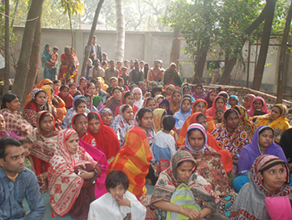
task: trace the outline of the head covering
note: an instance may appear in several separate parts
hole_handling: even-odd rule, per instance
[[[197,100],[193,103],[192,108],[192,112],[190,113],[194,114],[195,112],[194,107],[200,102],[204,102],[206,104],[206,108],[204,113],[202,114],[206,114],[206,110],[208,109],[208,105],[206,101],[203,99],[195,99]]]
[[[48,46],[49,46],[51,45],[47,43],[46,45],[45,43],[44,49],[41,55],[42,57],[41,61],[42,59],[42,67],[45,68],[45,66],[46,62],[47,62],[51,59],[50,52],[51,51],[47,51],[46,48]]]
[[[253,100],[256,96],[253,94],[248,94],[244,96],[244,98],[248,98],[252,103]],[[244,103],[244,100],[241,101]]]
[[[254,112],[255,110],[253,106],[253,103],[258,100],[259,100],[263,103],[263,107],[261,109],[266,113],[264,114],[268,114],[269,112],[267,108],[266,102],[265,101],[262,97],[258,96],[254,98],[251,104],[251,106],[248,112],[250,117],[253,117],[254,116]]]
[[[101,117],[99,113],[95,112],[90,112],[90,114],[95,114],[98,116],[100,125],[98,132],[99,133],[94,133],[89,130],[88,130],[91,135],[95,138],[96,142],[100,147],[105,154],[107,158],[108,159],[109,159],[116,156],[117,153],[120,148],[120,144],[116,133],[115,132],[111,127],[104,125]],[[107,112],[111,111],[108,108]]]
[[[226,101],[224,97],[220,96],[218,96],[214,99],[212,107],[208,109],[206,110],[208,111],[206,111],[208,115],[214,118],[216,117],[216,109],[217,111],[216,105],[216,101],[221,98],[224,102],[223,110],[226,111],[227,109],[226,105]]]
[[[230,95],[230,96],[227,103],[229,103],[229,99],[232,98],[237,100],[237,104],[235,105],[240,106],[239,100],[238,96],[234,95]]]
[[[237,110],[240,115],[242,119],[241,125],[242,125],[244,129],[247,133],[250,139],[252,139],[254,134],[255,128],[255,127],[252,121],[249,117],[247,110],[242,106],[234,106],[234,109]]]
[[[207,144],[207,135],[205,129],[201,124],[195,123],[193,124],[192,124],[188,127],[185,141],[186,147],[189,150],[193,152],[199,152],[204,150],[205,148],[206,150]],[[193,130],[198,130],[203,134],[204,138],[204,144],[200,150],[196,150],[191,147],[188,139],[188,133]]]
[[[159,104],[159,108],[162,108],[160,107],[162,104],[167,106],[168,107],[167,111],[167,115],[172,115],[173,113],[170,109],[170,104],[168,100],[166,99],[162,100]]]
[[[191,101],[189,102],[192,103],[192,101],[190,97],[186,96],[185,96],[182,101],[180,107],[180,111],[179,111],[174,114],[174,118],[176,119],[176,129],[178,129],[182,128],[183,124],[189,115],[191,115],[191,110],[192,112],[191,106],[188,112],[184,112],[182,108],[182,105],[185,100]]]
[[[98,111],[98,112],[101,117],[102,117],[102,115],[106,113],[110,113],[114,119],[114,117],[113,114],[111,110],[112,109],[107,108],[103,108]],[[111,127],[112,125],[113,119],[111,123],[109,126]]]
[[[222,95],[228,96],[227,97],[225,101],[227,102],[229,98],[229,94],[225,91],[220,91],[217,96],[222,96],[223,97]],[[225,98],[226,97],[224,97],[224,98]]]
[[[165,112],[166,112],[165,110],[161,108],[158,108],[154,110],[153,113],[154,128],[155,132],[156,133],[161,130],[162,130],[161,124],[161,120],[164,113]]]
[[[122,109],[129,104],[123,104],[125,105],[121,105],[119,111],[119,115],[115,117],[115,118],[111,126],[113,128],[116,133],[121,132],[125,135],[128,130],[134,126],[134,122],[133,120],[129,120],[128,123],[124,117],[123,117],[122,113]]]
[[[179,105],[175,106],[175,104],[173,100],[173,98],[174,94],[178,93],[179,94],[182,96],[181,92],[179,90],[175,90],[172,94],[169,100],[170,105],[170,109],[172,112],[174,114],[179,111],[181,103],[181,102],[177,104]]]
[[[47,102],[43,105],[39,107],[38,106],[35,100],[36,99],[36,95],[40,92],[44,92],[46,94],[46,98],[48,102],[48,94],[42,89],[36,89],[38,88],[34,89],[33,90],[31,94],[31,98],[30,100],[24,108],[27,109],[33,110],[37,112],[39,112],[39,111],[44,109],[44,108],[47,103]]]
[[[84,87],[82,87],[83,90],[86,94],[87,86],[87,81],[85,77],[83,75],[79,80],[79,85],[77,85],[77,89],[81,91],[80,89],[81,85],[81,81],[84,80],[86,81],[86,83]]]
[[[202,87],[202,93],[201,94],[197,94],[195,90],[194,93],[191,95],[196,99],[205,99],[207,95],[206,94],[204,91],[204,88],[202,84],[197,84],[195,87],[195,88],[200,87]]]
[[[141,89],[137,87],[133,89],[133,94],[138,91],[141,95],[140,100],[136,101],[135,99],[134,101],[134,105],[136,105],[140,108],[141,108],[143,104],[143,100],[142,97],[143,99],[143,94]]]
[[[268,213],[271,219],[272,220],[291,220],[292,218],[291,204],[290,200],[288,196],[279,196],[275,197],[266,197],[265,200],[265,206]]]
[[[213,104],[213,101],[210,100],[210,97],[211,93],[215,91],[216,93],[216,90],[214,89],[210,89],[208,92],[206,97],[205,100],[207,103],[209,108],[211,108]]]
[[[112,112],[113,114],[120,105],[121,101],[122,100],[116,100],[112,97],[110,97],[106,102],[106,107],[110,109]]]

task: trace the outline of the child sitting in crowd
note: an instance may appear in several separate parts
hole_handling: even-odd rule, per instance
[[[69,87],[66,85],[62,85],[60,88],[60,93],[57,95],[65,102],[65,106],[68,111],[71,107],[72,109],[73,103],[73,98],[71,94],[69,94]]]
[[[112,92],[114,91],[112,91],[114,87],[118,86],[118,79],[115,77],[111,77],[110,80],[110,88],[109,86],[106,92],[110,95],[112,95]]]
[[[35,173],[34,164],[32,156],[30,155],[32,148],[33,143],[28,139],[24,138],[22,139],[19,140],[19,141],[22,145],[22,146],[24,149],[25,163],[26,167],[30,169]]]
[[[71,83],[70,85],[69,83],[69,91],[71,95],[73,98],[78,95],[82,95],[82,93],[77,89],[77,85],[75,83]]]
[[[57,95],[58,95],[60,91],[59,90],[61,86],[61,81],[59,80],[54,80],[53,83],[54,94]]]
[[[222,109],[217,109],[216,112],[216,117],[214,121],[215,121],[217,125],[222,123],[224,114],[224,110]]]

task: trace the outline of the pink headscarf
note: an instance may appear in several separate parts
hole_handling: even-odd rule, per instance
[[[265,200],[265,205],[267,212],[268,212],[271,219],[272,220],[291,220],[292,218],[291,204],[288,196],[279,196],[275,197],[266,197]]]
[[[254,98],[251,104],[250,110],[248,112],[250,117],[253,117],[255,109],[254,110],[253,103],[258,100],[262,101],[263,105],[263,107],[261,108],[265,113],[266,114],[270,113],[270,111],[268,111],[267,106],[265,101],[262,97],[258,96]]]

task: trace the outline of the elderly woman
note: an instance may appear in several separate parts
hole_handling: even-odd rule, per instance
[[[228,177],[226,173],[222,162],[220,153],[216,152],[214,149],[207,145],[208,141],[207,134],[204,127],[200,124],[194,123],[189,126],[187,133],[185,142],[185,146],[181,146],[180,150],[186,150],[192,155],[196,162],[198,171],[210,184],[211,182],[212,189],[216,194],[220,196],[221,200],[220,205],[220,213],[226,216],[229,216],[232,204],[235,200],[236,195],[235,193],[228,184]]]
[[[155,186],[152,195],[150,205],[156,207],[156,219],[201,219],[216,211],[218,206],[219,198],[211,189],[211,185],[201,176],[196,172],[197,166],[196,162],[190,153],[186,151],[179,151],[171,158],[171,166],[161,173]],[[183,193],[183,198],[179,195]]]

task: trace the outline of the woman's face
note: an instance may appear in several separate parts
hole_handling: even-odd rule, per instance
[[[181,165],[177,167],[177,177],[179,181],[180,179],[180,181],[185,183],[188,182],[188,181],[191,176],[193,172],[194,167],[194,163],[190,161],[186,161],[181,164]]]
[[[166,92],[168,96],[171,96],[175,89],[171,87],[170,87],[166,89]]]
[[[183,94],[190,94],[190,91],[188,87],[185,87],[183,90]]]
[[[4,117],[1,113],[0,116],[0,132],[3,132],[5,129],[5,122]]]
[[[88,126],[88,124],[86,116],[82,115],[80,116],[78,116],[75,120],[73,126],[74,130],[77,132],[79,137],[81,137],[86,133]]]
[[[47,45],[46,47],[46,51],[49,52],[50,52],[50,45]]]
[[[252,102],[250,98],[246,97],[244,99],[243,106],[247,109],[249,109],[251,105],[251,101]]]
[[[118,85],[121,87],[125,86],[124,85],[124,80],[122,78],[122,80],[118,82]]]
[[[86,85],[86,80],[83,79],[83,81],[82,79],[80,83],[81,87],[85,87]]]
[[[40,92],[36,95],[35,100],[35,101],[38,106],[42,106],[46,103],[47,99],[47,96],[45,92]]]
[[[40,122],[40,127],[41,131],[45,134],[48,134],[53,131],[54,127],[54,121],[52,117],[53,116],[45,116]]]
[[[143,116],[139,122],[140,123],[140,127],[145,128],[143,129],[148,130],[152,128],[153,122],[153,113],[151,112],[145,112],[144,116]]]
[[[113,95],[114,99],[117,100],[121,100],[121,98],[122,94],[120,90],[116,89],[115,89],[112,95]]]
[[[159,103],[163,101],[163,98],[162,97],[157,99],[156,108],[159,108]]]
[[[66,145],[68,150],[71,155],[72,153],[72,155],[77,153],[79,142],[79,138],[77,133],[73,134],[66,140]]]
[[[202,93],[203,92],[203,88],[201,86],[197,86],[195,89],[196,94],[198,94],[198,95]]]
[[[217,95],[217,93],[218,92],[214,91],[210,93],[209,98],[211,102],[212,100],[212,103],[215,99]]]
[[[196,129],[191,131],[188,137],[188,140],[190,145],[193,149],[198,151],[199,150],[204,146],[205,139],[204,136],[200,130]]]
[[[182,95],[180,93],[176,92],[177,93],[173,94],[173,102],[176,103],[181,103],[182,99]]]
[[[127,96],[125,100],[125,104],[127,104],[131,106],[133,106],[134,102],[134,96],[132,95],[128,95],[130,96]]]
[[[197,123],[198,123],[204,126],[204,127],[207,132],[208,128],[208,124],[206,118],[207,117],[200,116],[202,117],[197,117]]]
[[[229,103],[231,106],[232,107],[236,106],[238,103],[238,101],[234,98],[230,97],[229,99]]]
[[[283,186],[287,173],[286,175],[285,169],[283,164],[280,164],[276,165],[263,172],[263,174],[262,175],[259,171],[258,175],[259,177],[262,181],[265,188],[270,192],[274,192],[276,191]]]
[[[61,96],[63,97],[67,97],[69,94],[69,90],[66,88],[65,88],[61,91],[60,92]]]
[[[273,131],[269,129],[270,130],[266,130],[262,132],[259,136],[259,146],[262,148],[266,149],[272,144],[274,135]]]
[[[105,113],[101,116],[102,118],[103,123],[108,126],[112,123],[113,116],[112,115],[110,112],[107,112]]]
[[[146,107],[150,108],[152,111],[155,110],[156,106],[155,100],[151,100],[147,102],[147,106]]]
[[[275,106],[275,107],[272,108],[270,116],[272,120],[275,120],[281,116],[281,113],[279,108]]]
[[[76,112],[77,110],[77,113],[86,113],[87,108],[87,104],[83,102],[81,103],[77,106]]]
[[[262,109],[263,105],[262,101],[261,100],[257,100],[253,102],[253,108],[256,109]]]
[[[206,108],[206,103],[202,102],[197,103],[194,107],[194,113],[199,112],[203,113],[204,114],[205,114]]]
[[[134,94],[134,97],[135,101],[139,101],[141,98],[141,93],[138,91],[137,90]]]
[[[120,114],[126,119],[124,120],[128,121],[133,120],[133,111],[132,107],[128,106],[130,107],[128,107],[124,110],[125,111]]]
[[[217,109],[223,109],[224,107],[224,103],[223,98],[218,98],[215,103],[216,110]]]
[[[94,118],[90,120],[88,126],[89,131],[95,134],[98,133],[100,126],[100,121],[98,119]]]
[[[226,122],[225,120],[226,124],[226,127],[232,129],[236,129],[239,123],[239,118],[238,113],[237,115],[234,111],[232,114],[231,112],[228,116]]]
[[[94,96],[95,90],[95,86],[94,85],[90,85],[87,89],[87,92],[92,96]]]
[[[87,101],[86,106],[87,104],[87,108],[89,108],[91,104],[91,97],[86,97]]]
[[[89,66],[93,65],[90,63],[92,62],[88,60],[87,62],[87,66],[91,67]]]
[[[182,104],[182,109],[184,113],[186,113],[190,110],[191,106],[191,101],[189,100],[184,100]]]
[[[20,107],[20,105],[19,98],[17,97],[9,103],[6,103],[6,106],[10,111],[15,112],[13,111],[18,111]]]

